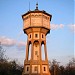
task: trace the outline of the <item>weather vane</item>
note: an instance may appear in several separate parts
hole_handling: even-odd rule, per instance
[[[38,1],[36,4],[36,10],[38,10]]]

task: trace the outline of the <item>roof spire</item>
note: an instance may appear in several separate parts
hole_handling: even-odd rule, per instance
[[[38,1],[36,4],[36,10],[38,10]]]

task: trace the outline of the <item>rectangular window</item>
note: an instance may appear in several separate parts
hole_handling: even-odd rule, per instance
[[[39,37],[38,36],[38,34],[35,34],[35,38]]]
[[[27,67],[27,71],[29,71],[29,67]]]
[[[44,66],[44,71],[46,71],[46,68]]]
[[[31,39],[31,35],[30,33],[30,37]]]

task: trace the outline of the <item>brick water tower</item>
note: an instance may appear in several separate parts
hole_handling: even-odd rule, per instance
[[[34,11],[30,11],[30,10],[26,13],[22,15],[23,23],[23,30],[26,35],[27,33],[27,40],[26,53],[26,57],[24,63],[24,69],[22,75],[51,75],[49,71],[49,67],[47,54],[46,41],[46,36],[50,31],[50,23],[52,15],[48,14],[47,12],[43,10],[44,11],[40,11],[38,8],[38,4],[36,4],[36,9]],[[44,47],[43,50],[44,48],[44,53],[42,53],[42,45]],[[45,55],[45,59],[43,61],[42,55]]]

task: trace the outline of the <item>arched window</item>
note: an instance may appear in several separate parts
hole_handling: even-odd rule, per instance
[[[31,49],[32,45],[30,41],[29,43],[29,47],[28,52],[28,60],[32,59],[31,58]]]
[[[42,42],[41,47],[42,59],[43,60],[45,60],[45,53],[44,46],[44,42]]]

